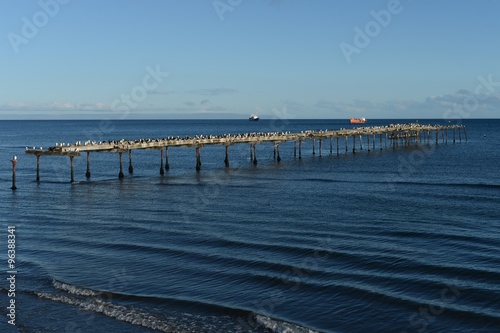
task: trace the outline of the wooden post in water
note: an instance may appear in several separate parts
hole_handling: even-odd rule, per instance
[[[458,128],[459,139],[460,143],[462,142],[461,131],[461,127]]]
[[[321,158],[322,154],[322,141],[324,140],[320,139],[319,140],[319,155]]]
[[[118,177],[119,179],[123,179],[124,177],[123,171],[122,156],[122,152],[119,152],[119,173]]]
[[[250,147],[250,161],[253,162],[253,145],[251,142]]]
[[[279,164],[281,160],[280,153],[280,143],[278,142],[276,146],[277,150],[277,161]]]
[[[337,157],[339,154],[339,138],[337,135],[336,139],[336,143],[337,153]]]
[[[70,168],[71,178],[70,182],[73,183],[74,181],[74,156],[70,156]]]
[[[225,158],[224,162],[226,167],[229,167],[229,147],[227,144],[225,147]]]
[[[375,150],[376,135],[377,134],[373,133],[373,150]]]
[[[294,140],[294,157],[297,157],[297,142],[298,141]]]
[[[17,156],[14,156],[12,160],[11,159],[12,165],[12,185],[11,189],[14,190],[16,190],[17,189],[16,184],[16,170],[17,160]]]
[[[312,146],[313,150],[312,154],[315,155],[316,154],[315,151],[315,140],[313,137],[312,142]]]
[[[201,159],[201,155],[200,148],[198,145],[196,148],[196,171],[200,171],[201,169],[201,164],[202,166]]]
[[[363,144],[362,135],[359,135],[360,146],[360,150],[363,150]]]
[[[383,144],[382,139],[383,141],[382,137],[382,133],[380,133],[379,135],[379,139],[380,143],[379,141],[380,149],[381,150],[383,150],[382,146]]]
[[[435,142],[437,145],[438,143],[439,135],[439,131],[437,128],[435,131],[435,137],[436,135]]]
[[[132,159],[132,151],[133,150],[129,149],[129,163],[128,172],[131,174],[133,174],[134,171]]]
[[[273,157],[275,161],[276,159],[277,144],[277,142],[274,142]]]
[[[356,153],[356,135],[353,135],[353,153]]]
[[[254,154],[253,159],[254,157],[253,162],[254,163],[252,164],[257,165],[258,162],[256,154],[256,144],[253,144],[253,156]]]
[[[87,151],[86,171],[86,175],[85,173],[86,178],[90,178],[91,177],[90,166],[90,153],[91,152]]]
[[[40,158],[41,156],[37,154],[36,156],[37,160],[37,164],[36,179],[37,182],[40,182]]]
[[[167,147],[169,146],[165,147],[165,169],[167,172],[170,168],[169,161],[169,147]]]
[[[334,136],[330,137],[330,155],[334,154],[333,153],[333,137]]]
[[[348,137],[346,134],[345,139],[345,147],[346,147],[345,151],[348,152]]]
[[[302,140],[299,140],[299,159],[302,159]]]
[[[162,175],[163,176],[165,172],[164,167],[164,151],[163,146],[160,150],[160,175]]]
[[[368,133],[367,138],[367,142],[368,152],[370,152],[370,136]]]

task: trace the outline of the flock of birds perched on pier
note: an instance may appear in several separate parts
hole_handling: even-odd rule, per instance
[[[64,149],[66,151],[80,151],[79,147],[111,145],[123,145],[144,144],[168,142],[184,142],[196,140],[217,139],[242,140],[256,138],[260,138],[285,137],[298,134],[310,137],[319,136],[329,133],[343,131],[358,131],[351,134],[365,134],[370,131],[378,131],[386,133],[420,130],[425,127],[432,127],[432,125],[423,125],[419,123],[410,123],[406,124],[393,124],[382,126],[359,127],[347,128],[341,128],[338,130],[319,130],[315,131],[311,130],[306,130],[293,134],[289,131],[259,132],[231,134],[214,135],[178,136],[170,136],[162,138],[154,139],[141,138],[136,140],[124,140],[94,141],[90,140],[84,141],[77,141],[73,144],[67,143],[56,143],[54,147],[49,147],[48,151],[55,151]],[[26,146],[26,151],[30,150]],[[37,150],[35,146],[32,150]],[[39,150],[43,150],[42,146]]]

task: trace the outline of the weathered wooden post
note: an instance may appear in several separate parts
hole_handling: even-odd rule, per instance
[[[87,160],[86,175],[85,173],[86,177],[86,178],[90,178],[91,177],[90,166],[90,153],[91,152],[87,151]]]
[[[356,153],[356,135],[353,135],[353,153]]]
[[[436,144],[440,144],[438,143],[439,135],[439,131],[436,127],[435,132],[435,137],[436,135],[435,142]]]
[[[299,159],[302,159],[302,140],[299,140]]]
[[[371,151],[370,146],[370,134],[368,134],[367,137],[367,148],[369,153]]]
[[[17,189],[16,184],[16,170],[17,160],[17,156],[14,156],[12,160],[11,159],[12,165],[12,185],[11,189],[14,190],[16,190]]]
[[[377,134],[373,133],[373,150],[375,150],[375,147],[376,135]]]
[[[336,143],[337,153],[337,157],[339,154],[339,137],[336,137]]]
[[[253,145],[251,142],[250,147],[250,160],[252,163],[253,159]]]
[[[160,175],[162,175],[163,176],[165,172],[164,167],[164,151],[163,147],[161,147],[160,152]]]
[[[132,159],[132,151],[130,148],[129,153],[129,163],[128,172],[131,174],[133,174],[134,171]]]
[[[330,155],[334,154],[333,153],[333,136],[331,136],[330,139]]]
[[[348,137],[346,134],[345,139],[345,151],[348,152]]]
[[[277,146],[277,142],[274,142],[274,146],[273,157],[275,161],[276,159]]]
[[[298,141],[294,140],[294,157],[297,157],[297,142]]]
[[[201,169],[201,164],[202,166],[201,159],[201,155],[200,148],[198,145],[196,148],[196,171],[200,171]]]
[[[74,156],[70,156],[70,164],[71,174],[71,178],[70,182],[73,183],[74,181]]]
[[[229,167],[229,147],[227,144],[225,147],[225,158],[224,162],[226,167]]]
[[[40,158],[41,156],[37,154],[36,156],[37,160],[37,164],[36,179],[37,182],[40,182]]]
[[[254,154],[253,158],[254,156],[253,163],[255,165],[257,165],[258,161],[257,162],[256,149],[256,145],[254,142],[253,147],[253,156]]]
[[[319,140],[319,155],[321,158],[322,154],[322,141],[324,140],[320,139]]]
[[[276,147],[277,149],[277,161],[279,164],[281,160],[280,153],[280,143],[278,142]]]
[[[363,144],[362,135],[359,135],[360,146],[360,150],[363,150]]]
[[[382,133],[379,134],[380,138],[379,136],[380,143],[379,141],[380,146],[380,150],[383,150],[383,146],[382,148],[383,142]]]
[[[119,179],[123,179],[124,177],[123,171],[122,158],[122,153],[120,150],[119,155],[119,176],[118,174]]]
[[[315,155],[316,154],[315,149],[315,140],[313,137],[312,142],[312,146],[313,150],[312,154]]]
[[[169,161],[169,147],[167,147],[169,146],[165,147],[165,169],[167,172],[170,168]]]

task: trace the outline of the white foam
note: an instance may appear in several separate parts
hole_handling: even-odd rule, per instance
[[[289,323],[273,319],[269,317],[257,314],[255,316],[256,322],[275,333],[319,333],[319,332],[305,328]]]
[[[103,314],[109,317],[136,325],[168,333],[177,332],[188,332],[180,329],[174,325],[149,314],[122,306],[117,305],[92,298],[88,299],[83,299],[69,295],[61,295],[37,292],[36,294],[38,297],[67,304],[78,306],[85,310]],[[82,295],[79,289],[76,295]],[[65,289],[68,293],[72,293],[70,291]],[[99,295],[98,293],[93,292],[94,294]],[[73,288],[69,288],[73,291]]]
[[[67,284],[54,280],[53,281],[53,286],[57,289],[63,291],[65,291],[70,294],[84,296],[98,296],[102,293],[99,293],[89,289],[86,289],[71,285]]]

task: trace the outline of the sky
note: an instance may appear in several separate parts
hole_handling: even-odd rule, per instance
[[[498,118],[500,113],[500,19],[500,2],[492,0],[344,0],[73,0],[0,0],[0,119],[167,119],[172,118],[193,119],[246,118],[255,112],[262,117],[343,119],[353,117],[404,119]]]

